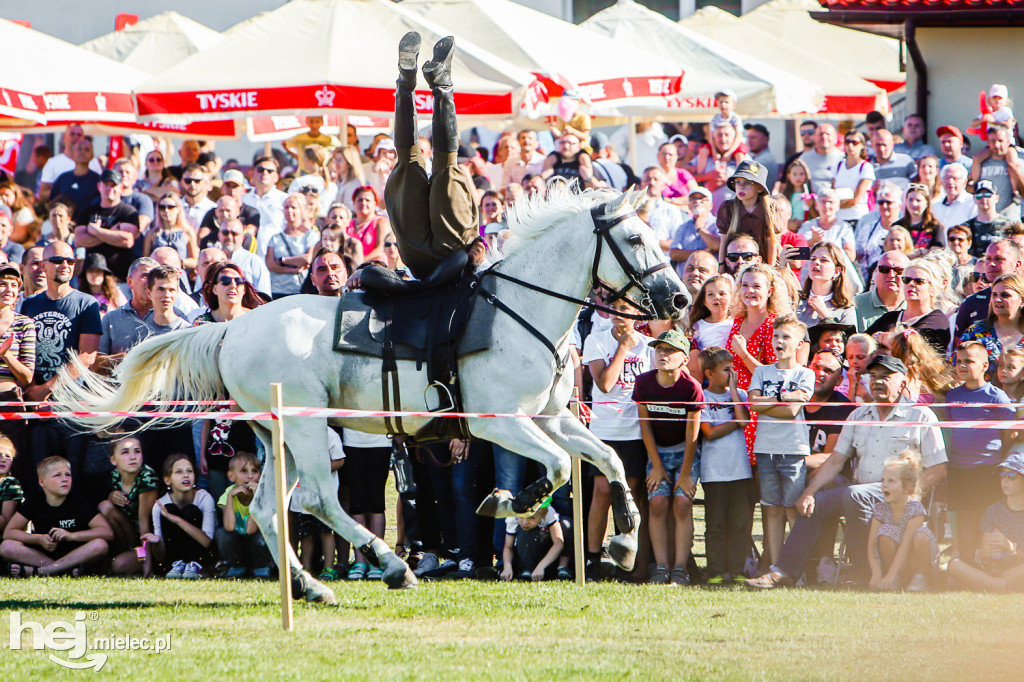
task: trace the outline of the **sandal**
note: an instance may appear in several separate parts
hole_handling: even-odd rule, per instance
[[[382,579],[383,572],[381,568],[375,567],[370,567],[366,575],[366,580],[371,581],[378,581]]]
[[[744,582],[747,587],[759,589],[772,589],[780,587],[789,587],[795,584],[796,581],[790,577],[771,571],[757,578],[750,579]]]
[[[326,568],[319,574],[318,579],[322,582],[329,582],[338,580],[339,578],[338,572],[333,568]]]
[[[366,578],[368,569],[367,565],[361,562],[356,562],[351,567],[347,575],[347,579],[351,581],[358,580],[362,580]]]

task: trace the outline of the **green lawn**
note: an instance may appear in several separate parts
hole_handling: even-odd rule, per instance
[[[296,604],[294,633],[281,632],[276,583],[51,578],[0,581],[2,611],[21,611],[23,621],[73,620],[76,609],[89,613],[88,638],[122,634],[140,637],[172,636],[170,653],[112,652],[100,675],[165,680],[290,679],[307,680],[388,679],[494,679],[623,678],[686,679],[1020,680],[1021,635],[1024,631],[1024,597],[950,593],[917,595],[801,590],[754,593],[742,590],[599,584],[580,588],[572,584],[427,583],[415,590],[392,593],[379,584],[336,584],[338,608]],[[4,680],[32,680],[94,672],[62,670],[41,651],[33,651],[28,633],[22,651],[8,651],[8,614],[2,612],[0,668]]]

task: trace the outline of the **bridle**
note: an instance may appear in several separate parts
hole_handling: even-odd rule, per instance
[[[521,315],[499,300],[496,295],[481,286],[485,277],[490,276],[504,280],[548,296],[628,319],[649,321],[657,318],[658,313],[648,287],[643,283],[643,278],[670,266],[663,261],[640,272],[629,262],[619,246],[610,236],[610,230],[620,223],[637,215],[634,210],[611,219],[602,214],[606,203],[591,208],[591,218],[595,225],[593,233],[597,236],[597,244],[591,271],[591,288],[599,286],[614,292],[606,301],[624,300],[642,312],[642,314],[625,313],[597,303],[567,295],[517,278],[495,269],[497,264],[477,275],[478,292],[484,300],[510,316],[542,342],[555,358],[559,373],[564,369],[565,363],[554,344]],[[624,286],[616,290],[599,277],[598,272],[604,242],[622,269],[628,280]],[[627,294],[634,287],[641,293],[639,301],[630,298]]]

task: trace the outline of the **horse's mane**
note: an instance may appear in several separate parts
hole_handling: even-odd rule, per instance
[[[519,198],[505,214],[512,234],[502,247],[502,252],[507,255],[527,241],[535,238],[544,233],[553,226],[585,210],[589,210],[598,205],[616,199],[620,193],[611,190],[601,189],[589,189],[579,192],[566,183],[553,183],[548,189],[546,198],[535,196]],[[613,217],[635,210],[632,200],[622,202],[615,208]]]

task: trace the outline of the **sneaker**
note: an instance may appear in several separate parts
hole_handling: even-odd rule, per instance
[[[270,580],[272,576],[271,568],[267,567],[263,568],[259,568],[253,569],[252,573],[254,579],[261,580]]]
[[[201,564],[197,562],[189,562],[186,566],[182,575],[182,579],[195,580],[204,577],[204,570]]]
[[[319,574],[318,579],[322,582],[329,582],[338,580],[339,578],[338,572],[333,568],[326,568]]]
[[[378,567],[370,566],[364,578],[368,581],[378,581],[382,579],[383,571]]]
[[[528,582],[532,582],[532,575],[530,571],[526,571],[524,570],[517,575],[516,580],[521,581]]]
[[[233,580],[244,579],[246,575],[246,568],[239,566],[228,567],[226,572],[224,573],[223,578]]]
[[[670,578],[673,585],[687,586],[691,584],[690,576],[684,567],[678,566],[672,569]]]
[[[927,579],[923,574],[917,573],[912,578],[906,587],[906,591],[911,592],[924,592],[929,590],[929,584]]]
[[[463,558],[458,563],[456,570],[445,575],[445,578],[451,580],[456,580],[467,579],[473,577],[475,569],[475,562],[469,558]]]
[[[183,575],[186,568],[186,563],[181,560],[173,562],[171,569],[165,576],[168,579],[179,579],[183,578]]]
[[[836,567],[832,559],[826,557],[822,557],[819,562],[817,570],[817,584],[834,584],[837,580],[837,574]]]
[[[670,583],[670,578],[669,571],[666,565],[662,564],[657,564],[650,572],[650,576],[648,582],[652,584],[664,585]]]
[[[439,564],[437,555],[432,553],[423,553],[413,574],[421,578],[425,572],[438,568]]]
[[[731,578],[731,582],[736,585],[744,585],[748,579],[746,575],[742,573],[735,574]]]
[[[707,586],[720,587],[727,583],[726,576],[722,574],[718,574],[708,579],[706,582]]]
[[[439,579],[444,577],[448,574],[458,569],[458,564],[454,561],[450,559],[444,559],[436,568],[424,572],[421,576],[427,579]]]
[[[572,581],[574,578],[572,571],[566,566],[560,566],[557,570],[556,579],[560,581]]]
[[[477,580],[486,581],[493,581],[498,580],[499,572],[497,568],[491,565],[485,565],[476,569],[472,577]]]

